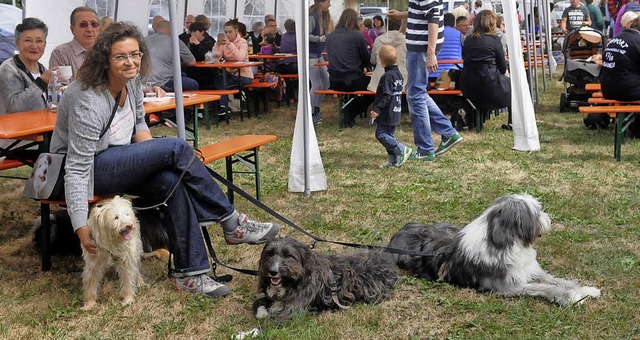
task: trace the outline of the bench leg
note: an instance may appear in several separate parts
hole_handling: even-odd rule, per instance
[[[52,264],[51,265],[50,242],[50,231],[51,227],[50,210],[50,204],[41,203],[41,250],[42,252],[41,257],[42,267],[42,271],[50,271]]]
[[[256,195],[256,199],[261,202],[261,195],[260,191],[261,185],[260,173],[259,164],[259,147],[255,147],[253,151],[254,153],[254,161],[255,175]]]
[[[232,156],[228,156],[225,158],[226,164],[226,176],[228,181],[232,183],[233,183],[233,169],[232,165],[233,163]],[[234,202],[234,195],[233,191],[229,188],[227,190],[227,196],[229,201],[233,206]]]
[[[339,122],[339,128],[345,128],[346,124],[344,114],[343,106],[343,102],[344,100],[343,95],[338,95],[338,110],[339,118],[338,116]]]
[[[194,138],[193,142],[194,148],[198,149],[198,127],[199,119],[198,115],[199,113],[199,109],[198,105],[194,105],[193,110],[194,110],[193,129],[193,134]]]

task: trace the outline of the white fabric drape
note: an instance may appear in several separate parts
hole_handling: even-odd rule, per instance
[[[314,127],[312,123],[308,73],[309,65],[309,53],[308,36],[309,32],[308,21],[308,9],[306,1],[297,1],[296,6],[296,27],[297,55],[299,74],[298,106],[291,154],[288,188],[290,192],[304,192],[306,196],[312,191],[327,190],[326,176],[320,154]]]
[[[507,37],[509,56],[509,63],[511,78],[511,95],[514,141],[514,149],[521,151],[536,151],[540,149],[539,137],[537,128],[533,103],[528,87],[526,73],[524,67],[524,61],[519,33],[518,24],[515,0],[503,0],[504,18],[507,29],[505,33]]]

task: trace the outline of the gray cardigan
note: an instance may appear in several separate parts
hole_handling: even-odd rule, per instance
[[[9,58],[0,65],[0,114],[27,111],[46,108],[46,103],[43,96],[46,91],[47,84],[39,78],[37,78],[38,84],[32,80],[28,74],[18,68],[14,58]],[[41,70],[45,70],[43,65],[39,64]]]
[[[65,91],[58,108],[58,115],[50,146],[51,152],[67,154],[65,169],[65,199],[74,230],[87,225],[88,205],[87,199],[93,197],[93,170],[94,156],[104,150],[109,146],[110,133],[106,133],[100,140],[99,136],[107,124],[111,115],[115,101],[108,89],[100,90],[92,88],[83,89],[83,84],[79,81],[74,81]],[[136,117],[135,132],[150,131],[144,120],[145,116],[142,100],[143,96],[141,88],[135,79],[127,84],[127,95],[126,100],[130,102]]]

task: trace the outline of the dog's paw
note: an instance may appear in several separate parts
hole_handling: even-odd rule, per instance
[[[585,286],[580,289],[587,295],[595,298],[599,298],[601,295],[601,293],[599,289],[594,287]]]
[[[600,290],[596,288],[590,287],[581,287],[569,291],[570,303],[574,303],[579,305],[585,302],[586,298],[590,296],[596,298],[600,296]]]
[[[134,298],[132,297],[124,297],[121,303],[122,306],[126,306],[130,305],[134,302]]]
[[[89,311],[94,309],[97,305],[96,301],[86,301],[84,305],[81,309],[81,310],[85,311]]]
[[[264,306],[259,306],[256,311],[256,313],[255,315],[256,319],[261,319],[269,317],[269,313],[267,308]]]

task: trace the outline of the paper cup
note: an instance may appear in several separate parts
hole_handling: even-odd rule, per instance
[[[58,72],[59,76],[63,79],[69,80],[71,79],[73,75],[72,68],[71,66],[59,66],[58,68]]]

